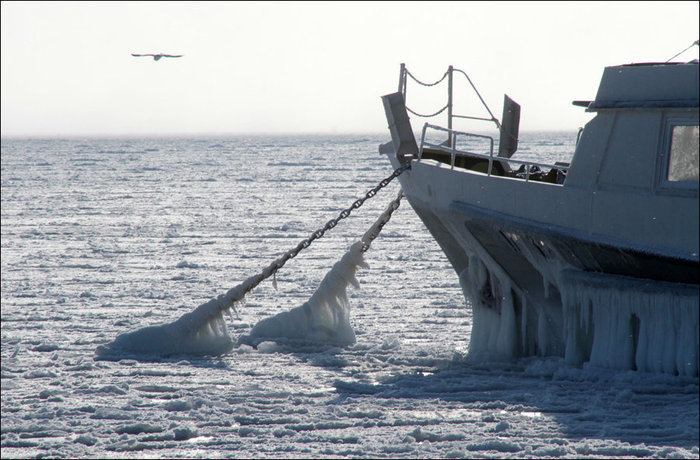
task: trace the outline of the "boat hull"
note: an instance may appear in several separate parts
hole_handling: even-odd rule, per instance
[[[399,91],[382,97],[392,141],[379,147],[396,168],[409,162],[412,168],[399,177],[406,197],[453,265],[473,315],[469,355],[473,359],[511,358],[530,355],[563,356],[568,363],[698,376],[698,298],[700,221],[698,199],[698,62],[627,65],[605,68],[595,100],[584,104],[595,115],[580,132],[569,164],[538,164],[516,158],[520,107],[506,96],[502,125],[493,117],[462,117],[495,122],[501,134],[497,151],[493,137],[452,130],[451,84],[448,99],[448,128],[425,123],[419,147],[407,113],[405,81],[408,73],[402,65]]]
[[[536,197],[545,193],[551,197],[562,191],[558,201],[577,200],[575,194],[567,198],[563,188],[538,191],[526,182],[513,183],[503,188],[503,179],[472,172],[451,170],[436,162],[412,160],[413,168],[399,178],[408,201],[441,247],[457,273],[468,304],[472,307],[474,318],[469,354],[471,359],[506,359],[535,355],[564,357],[568,363],[686,375],[698,375],[698,260],[682,256],[673,248],[664,251],[642,243],[621,242],[610,236],[593,234],[574,228],[550,224],[494,210],[488,196],[514,186],[523,201],[544,203]],[[401,165],[396,155],[388,154],[394,166]]]

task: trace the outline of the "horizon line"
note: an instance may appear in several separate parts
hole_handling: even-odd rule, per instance
[[[388,131],[349,131],[345,132],[333,131],[306,131],[290,132],[286,131],[270,132],[263,132],[256,131],[252,132],[211,132],[189,133],[117,133],[113,134],[101,133],[95,134],[91,133],[59,134],[0,134],[0,139],[61,139],[84,138],[176,138],[199,137],[242,137],[246,136],[255,137],[274,136],[272,137],[291,136],[351,136],[356,135],[361,136],[390,135]],[[576,133],[578,129],[527,129],[519,131],[522,133]],[[498,130],[473,130],[473,132],[491,132],[498,133]],[[419,131],[413,134],[420,134]]]

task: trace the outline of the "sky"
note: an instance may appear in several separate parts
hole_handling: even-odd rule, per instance
[[[119,136],[344,133],[385,133],[387,125],[380,96],[397,91],[400,64],[404,62],[411,73],[424,82],[438,81],[450,64],[467,73],[496,117],[501,117],[504,92],[522,105],[520,130],[576,130],[593,117],[570,101],[594,99],[604,67],[635,62],[664,62],[699,39],[699,2],[182,2],[1,2],[1,136]],[[407,104],[418,113],[433,113],[446,104],[446,83],[428,88],[408,83]],[[455,74],[455,114],[488,116],[461,74]],[[176,59],[132,57],[130,53],[165,53],[185,55]],[[699,57],[695,45],[675,60],[688,61]],[[444,117],[428,120],[412,117],[414,130],[427,121],[444,124]]]

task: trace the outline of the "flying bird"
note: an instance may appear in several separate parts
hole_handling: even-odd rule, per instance
[[[149,56],[153,57],[154,61],[157,61],[164,57],[172,58],[176,58],[184,56],[185,55],[172,55],[160,53],[158,54],[137,54],[131,53],[132,56],[136,57],[140,57]]]

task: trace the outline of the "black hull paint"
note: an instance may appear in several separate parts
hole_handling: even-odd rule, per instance
[[[514,270],[513,266],[532,266],[523,253],[525,249],[547,260],[559,260],[574,269],[593,272],[659,281],[698,285],[700,277],[700,262],[677,257],[670,257],[625,247],[621,245],[613,245],[595,241],[562,229],[520,219],[511,218],[464,203],[456,203],[452,208],[464,219],[464,226],[504,270],[521,286],[529,284],[518,282],[517,272],[523,269]],[[530,248],[522,248],[526,244]]]

